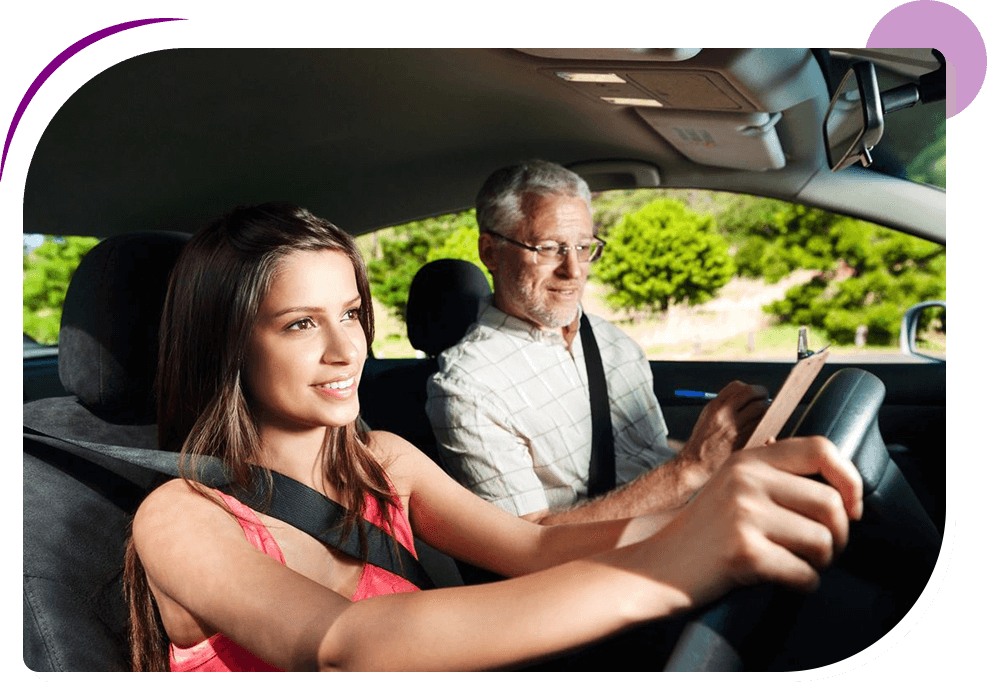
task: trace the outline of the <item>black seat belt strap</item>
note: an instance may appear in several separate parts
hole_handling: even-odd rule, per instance
[[[407,548],[394,541],[386,531],[364,519],[359,520],[366,539],[367,557],[361,555],[358,535],[350,533],[344,538],[339,526],[347,511],[344,507],[297,481],[272,471],[274,487],[269,496],[265,477],[255,468],[253,490],[245,490],[229,483],[218,460],[205,456],[199,476],[205,485],[227,492],[251,508],[283,521],[314,537],[325,544],[351,557],[377,566],[402,577],[424,590],[435,586],[421,564]],[[177,452],[126,447],[81,441],[54,436],[24,425],[25,446],[30,441],[67,448],[97,465],[102,457],[124,462],[174,477],[181,477]]]
[[[262,469],[253,467],[253,486],[249,490],[230,484],[220,487],[222,491],[231,495],[249,507],[279,519],[353,558],[370,563],[403,577],[421,589],[431,589],[434,584],[413,554],[384,530],[365,519],[357,519],[366,542],[367,557],[363,559],[358,534],[354,532],[344,533],[341,527],[348,509],[304,484],[274,471],[270,471],[272,487],[268,488],[268,480]]]
[[[586,365],[590,399],[592,426],[592,442],[588,486],[588,495],[594,497],[614,489],[616,485],[615,472],[615,456],[609,399],[601,355],[590,322],[584,312],[580,321],[580,333]]]

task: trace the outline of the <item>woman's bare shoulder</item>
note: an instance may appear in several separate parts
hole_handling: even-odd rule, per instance
[[[196,507],[203,503],[213,505],[219,498],[212,489],[178,478],[167,481],[156,488],[147,496],[138,509],[138,514],[154,511],[166,511],[173,510],[176,506],[187,510],[189,505]]]
[[[191,534],[200,535],[211,529],[218,531],[237,526],[230,515],[229,510],[214,491],[203,486],[196,486],[182,479],[172,479],[160,485],[148,495],[138,508],[133,521],[133,533],[135,541],[140,545],[142,539],[154,538],[159,541],[172,534],[183,535]]]
[[[385,431],[369,431],[367,435],[367,444],[371,451],[386,471],[396,486],[401,481],[408,481],[416,478],[426,470],[432,469],[435,465],[424,453],[411,443],[403,438],[393,433]]]
[[[413,445],[403,438],[391,432],[378,430],[371,430],[366,433],[368,445],[377,457],[385,456],[391,454],[398,454],[407,449],[415,449]]]

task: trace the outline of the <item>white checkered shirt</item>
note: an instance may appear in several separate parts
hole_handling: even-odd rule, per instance
[[[569,350],[560,334],[543,331],[494,307],[489,301],[463,339],[438,357],[439,370],[428,382],[427,410],[446,469],[472,491],[515,515],[566,507],[586,497],[592,434],[588,381],[580,334],[576,334]],[[625,483],[674,455],[667,445],[667,428],[654,394],[652,372],[642,349],[625,334],[599,317],[588,315],[603,361],[611,407],[618,484]]]

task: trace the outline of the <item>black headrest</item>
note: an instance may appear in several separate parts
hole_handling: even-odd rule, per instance
[[[488,281],[482,270],[471,262],[452,259],[444,259],[427,263],[416,273],[409,291],[406,315],[409,341],[414,348],[422,351],[429,356],[435,356],[458,342],[472,323],[476,320],[479,302],[492,293]]]
[[[144,232],[111,237],[99,243],[83,258],[68,287],[62,316],[59,340],[59,376],[63,386],[94,412],[143,416],[153,412],[152,391],[157,362],[159,325],[169,276],[180,251],[191,235],[166,232]]]

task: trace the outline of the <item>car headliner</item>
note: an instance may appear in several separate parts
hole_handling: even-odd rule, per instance
[[[541,157],[569,165],[617,161],[608,168],[579,167],[593,189],[654,185],[653,180],[632,180],[630,173],[645,166],[656,173],[660,186],[717,189],[770,196],[837,210],[945,243],[945,192],[857,168],[832,173],[827,165],[820,132],[829,97],[823,72],[810,49],[706,49],[686,60],[674,51],[442,49],[178,49],[146,53],[111,67],[81,87],[57,113],[40,140],[28,173],[24,207],[24,232],[106,235],[142,229],[193,231],[234,206],[281,199],[300,204],[354,234],[471,206],[480,183],[493,169],[524,158]],[[700,125],[721,111],[782,113],[776,128],[785,159],[783,169],[770,170],[726,168],[690,161],[632,107],[606,103],[554,75],[578,70],[629,72],[670,104],[645,116],[682,115]]]

